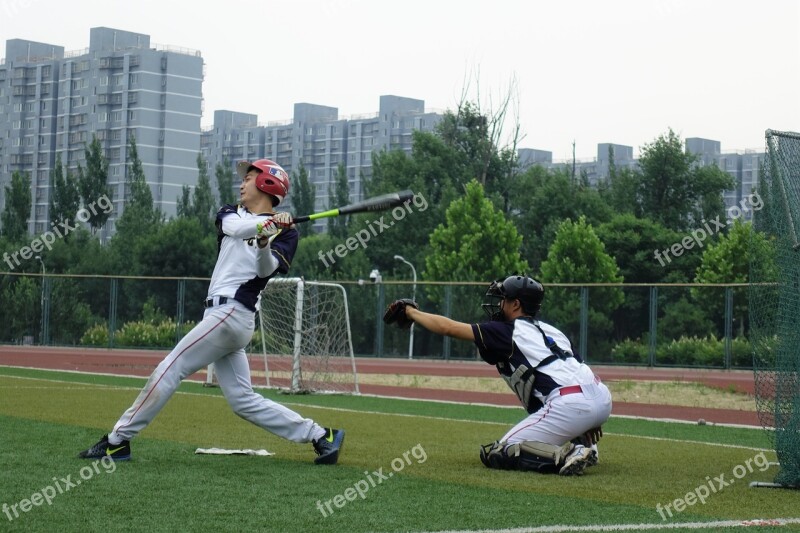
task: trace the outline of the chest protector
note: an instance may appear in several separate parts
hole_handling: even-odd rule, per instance
[[[542,360],[539,364],[532,368],[528,366],[527,359],[522,359],[526,362],[519,364],[515,370],[509,374],[510,368],[505,367],[510,363],[500,363],[496,366],[502,377],[517,396],[529,414],[538,410],[542,404],[534,395],[535,372],[557,360],[565,360],[570,357],[574,357],[570,351],[563,350],[552,338],[546,335],[536,320],[530,321],[541,333],[546,346],[550,350],[551,355]]]

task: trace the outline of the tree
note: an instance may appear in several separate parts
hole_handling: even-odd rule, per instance
[[[177,216],[180,218],[193,218],[199,221],[203,229],[210,232],[213,228],[213,216],[216,211],[215,203],[212,191],[210,185],[210,181],[205,160],[200,153],[197,157],[198,177],[198,181],[193,193],[188,185],[184,184],[182,188],[182,194],[177,200]]]
[[[643,215],[640,207],[639,188],[640,175],[635,171],[628,168],[618,169],[610,167],[608,180],[599,181],[597,189],[600,196],[611,209],[617,213],[630,213],[640,217]]]
[[[685,234],[666,228],[661,224],[648,218],[638,218],[631,213],[615,214],[609,221],[598,226],[596,233],[605,246],[606,252],[614,258],[626,283],[649,283],[680,282],[687,283],[694,277],[694,273],[700,262],[700,254],[683,254],[678,257],[671,257],[671,262],[659,261],[655,255],[655,251],[663,251],[684,238]]]
[[[346,169],[343,163],[339,163],[334,187],[329,189],[329,209],[333,209],[337,207],[344,206],[350,203],[349,194],[350,194]],[[348,235],[348,227],[349,217],[346,216],[328,217],[328,233],[332,236],[339,239],[345,239]]]
[[[236,204],[236,199],[233,188],[234,174],[230,160],[226,156],[221,164],[217,162],[215,169],[215,175],[216,179],[220,205]]]
[[[177,217],[182,218],[187,218],[192,216],[192,206],[191,189],[186,183],[182,187],[182,193],[176,200],[176,205]]]
[[[216,234],[205,230],[198,219],[194,217],[172,219],[155,227],[148,237],[135,242],[135,261],[127,269],[130,274],[142,276],[205,277],[211,276],[216,258]],[[166,282],[155,280],[135,280],[122,286],[118,302],[120,316],[139,316],[146,301],[142,295],[155,295],[156,306],[162,309],[175,309],[175,292],[164,290]],[[184,302],[198,302],[202,301],[208,288],[207,282],[187,282]],[[197,309],[187,304],[186,309],[190,313]]]
[[[541,264],[541,281],[546,284],[561,283],[621,283],[623,279],[613,258],[606,253],[605,247],[591,226],[582,215],[577,222],[567,219],[560,224],[546,260]],[[624,302],[624,295],[621,289],[616,287],[592,287],[589,291],[589,325],[590,353],[601,354],[609,349],[613,325],[609,317]],[[547,290],[541,313],[544,318],[571,335],[574,343],[576,339],[580,322],[580,294],[577,288],[558,287]]]
[[[135,138],[131,137],[129,144],[128,157],[129,168],[127,175],[127,184],[131,190],[123,212],[116,224],[116,233],[112,239],[111,245],[118,268],[138,272],[141,267],[142,258],[139,250],[143,242],[151,238],[161,221],[161,214],[154,206],[152,193],[150,187],[147,183],[142,164],[139,158]]]
[[[778,271],[775,259],[775,249],[772,240],[764,234],[754,230],[751,223],[736,219],[727,234],[721,234],[717,242],[709,245],[703,253],[701,264],[694,279],[695,283],[719,284],[724,283],[748,283],[751,262],[760,264],[764,274],[764,278],[777,281]],[[722,323],[724,306],[723,291],[718,288],[692,288],[692,295],[695,300],[715,310],[713,317],[716,323]],[[739,335],[744,335],[747,323],[748,308],[747,287],[734,289],[734,319],[739,325]]]
[[[314,184],[310,182],[307,170],[301,161],[298,171],[293,174],[293,183],[292,202],[295,214],[300,215],[307,215],[315,212],[315,204],[316,188]]]
[[[193,204],[192,209],[194,216],[200,221],[203,228],[207,230],[211,229],[213,225],[213,217],[216,209],[214,197],[211,189],[209,176],[206,161],[200,153],[197,157],[197,164],[199,173],[197,185],[194,190]]]
[[[689,283],[700,261],[700,254],[685,253],[667,262],[656,258],[656,252],[668,249],[675,243],[681,242],[685,235],[667,228],[659,223],[646,218],[638,218],[629,212],[612,216],[610,221],[599,226],[596,233],[605,246],[606,252],[614,258],[626,283]],[[627,287],[625,291],[625,302],[614,312],[613,319],[616,329],[615,334],[618,339],[640,338],[649,331],[649,317],[650,291],[648,287]],[[671,288],[660,288],[658,292],[659,298],[659,310],[670,311],[686,293],[685,289]],[[675,320],[659,323],[659,330],[671,331],[665,326]],[[674,309],[685,311],[687,307],[683,306]]]
[[[468,95],[471,91],[471,81],[467,79],[462,89],[461,97],[455,112],[446,112],[436,131],[447,144],[460,152],[462,160],[469,170],[466,175],[468,180],[475,179],[484,186],[489,196],[498,196],[505,213],[508,196],[508,184],[517,171],[517,145],[521,138],[517,104],[519,99],[517,82],[515,78],[511,79],[507,90],[499,97],[495,98],[490,94],[488,105],[482,105],[479,71],[474,71],[473,76],[475,85],[474,98],[470,99]],[[510,113],[514,115],[514,122],[509,134],[506,129]]]
[[[653,142],[642,146],[639,162],[640,177],[637,195],[640,201],[641,212],[646,213],[669,228],[681,231],[687,231],[701,226],[702,221],[725,215],[721,196],[723,191],[734,187],[733,179],[730,175],[714,166],[702,167],[696,164],[699,156],[684,152],[680,137],[670,129],[666,134],[660,136]]]
[[[67,169],[65,175],[60,152],[56,156],[55,166],[52,173],[53,187],[53,191],[50,204],[50,221],[56,223],[67,221],[71,223],[76,220],[76,215],[80,207],[80,194],[77,181],[74,175]],[[64,239],[69,239],[71,235],[67,234]]]
[[[78,185],[84,206],[91,205],[105,195],[109,200],[113,200],[113,193],[107,183],[108,175],[108,162],[104,155],[100,142],[94,134],[92,141],[84,150],[86,163],[86,167],[78,166]],[[89,224],[93,235],[105,224],[110,215],[111,211],[99,210],[87,210]]]
[[[32,205],[31,184],[29,174],[17,171],[13,171],[10,185],[5,187],[5,204],[2,216],[2,235],[11,242],[21,242],[28,233],[28,220],[31,214]]]
[[[563,169],[549,170],[537,165],[529,169],[517,179],[511,190],[510,201],[512,217],[519,232],[525,236],[522,247],[523,256],[535,269],[545,259],[548,249],[553,241],[560,223],[567,218],[574,219],[584,215],[590,224],[599,224],[607,221],[611,218],[612,212],[595,189],[571,181],[567,172]]]
[[[521,273],[528,270],[528,265],[520,256],[521,237],[514,226],[492,203],[485,195],[483,187],[474,179],[466,188],[466,195],[450,204],[446,212],[446,222],[435,229],[430,237],[431,251],[425,261],[425,277],[430,280],[443,281],[484,281],[491,280],[513,273]]]
[[[139,158],[135,138],[131,136],[128,153],[129,167],[127,182],[130,188],[130,194],[123,212],[117,223],[117,233],[123,235],[124,240],[128,241],[131,239],[147,235],[154,229],[153,225],[160,221],[160,213],[154,206],[152,192],[146,180],[141,160]],[[129,241],[126,245],[130,245]]]

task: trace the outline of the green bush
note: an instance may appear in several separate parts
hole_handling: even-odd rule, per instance
[[[657,345],[656,352],[656,363],[683,366],[722,366],[724,362],[724,343],[712,336],[703,338],[693,337],[682,337],[665,344]]]
[[[648,362],[648,346],[637,340],[626,339],[612,348],[611,353],[611,358],[613,363],[630,364],[642,364]]]
[[[722,367],[724,363],[724,339],[718,339],[712,335],[705,337],[682,337],[678,339],[660,343],[656,347],[656,364],[689,367]],[[611,352],[612,362],[620,364],[646,364],[648,360],[648,344],[639,340],[626,339],[614,346]],[[752,368],[752,349],[749,340],[743,337],[738,337],[731,340],[731,368]]]
[[[80,340],[80,345],[91,346],[95,346],[108,347],[108,326],[104,322],[93,326],[86,330]]]
[[[166,348],[174,346],[179,338],[176,324],[170,317],[158,323],[154,323],[142,321],[135,321],[126,323],[115,333],[114,346],[152,348]],[[86,331],[81,339],[81,344],[93,346],[108,346],[108,327],[104,324],[98,324]],[[186,322],[181,325],[180,332],[180,338],[195,326],[195,322]]]

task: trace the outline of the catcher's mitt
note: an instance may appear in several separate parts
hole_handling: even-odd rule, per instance
[[[413,321],[406,316],[406,306],[410,306],[418,310],[418,305],[412,299],[401,299],[393,302],[387,307],[382,320],[387,324],[391,324],[396,323],[398,328],[403,329],[410,329],[413,323]]]

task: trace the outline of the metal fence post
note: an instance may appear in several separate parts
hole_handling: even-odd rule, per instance
[[[108,329],[109,348],[114,348],[114,337],[116,329],[117,309],[118,283],[118,278],[112,278],[110,282],[109,320]]]
[[[653,367],[656,361],[657,333],[658,292],[658,287],[653,285],[650,289],[649,332],[648,355],[648,366]]]
[[[41,318],[42,324],[42,329],[40,343],[43,345],[49,345],[49,322],[50,312],[51,290],[51,279],[47,277],[43,277],[42,280],[43,285],[42,290],[42,314]]]
[[[443,312],[444,316],[449,317],[451,316],[452,300],[452,285],[445,285],[444,296],[445,294]],[[444,336],[442,350],[445,361],[450,359],[451,351],[451,341],[450,337]]]
[[[186,287],[186,279],[183,279],[178,280],[177,295],[176,329],[176,335],[175,342],[178,343],[182,337],[182,325],[184,318],[185,295]]]
[[[723,366],[726,370],[731,368],[731,348],[733,311],[733,289],[730,287],[725,287],[725,300],[724,337],[724,361]]]
[[[580,305],[579,350],[580,355],[588,362],[588,357],[587,353],[588,345],[588,325],[589,291],[589,287],[580,287]]]
[[[382,357],[384,349],[384,324],[382,318],[385,307],[384,301],[385,299],[385,293],[383,283],[377,282],[378,298],[376,317],[376,325],[375,354],[378,357]]]

